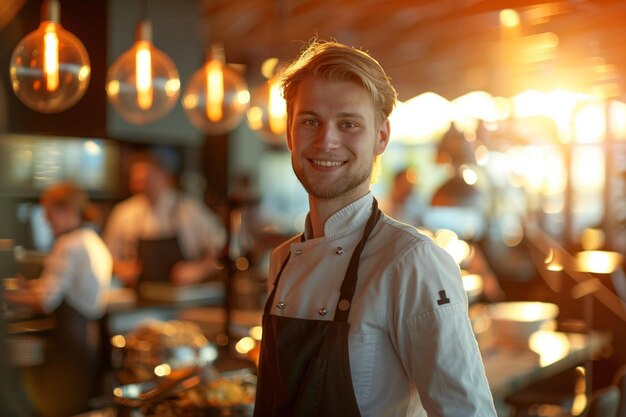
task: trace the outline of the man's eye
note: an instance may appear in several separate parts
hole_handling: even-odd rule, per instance
[[[303,125],[308,126],[317,126],[319,124],[317,120],[312,119],[308,119],[303,121]]]
[[[341,125],[342,128],[352,128],[357,127],[357,124],[349,121],[345,121],[347,122],[343,122]]]

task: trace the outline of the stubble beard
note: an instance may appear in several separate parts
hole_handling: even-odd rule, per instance
[[[295,173],[300,182],[309,195],[317,199],[325,200],[329,200],[344,196],[370,179],[372,163],[369,164],[369,168],[360,169],[356,172],[351,172],[344,176],[340,177],[337,181],[330,185],[320,184],[313,180],[309,179],[302,168],[297,169],[292,160],[292,166]]]

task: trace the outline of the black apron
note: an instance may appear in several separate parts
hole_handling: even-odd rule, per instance
[[[259,363],[258,380],[254,417],[297,417],[318,416],[331,417],[360,417],[359,411],[352,383],[349,359],[349,327],[348,318],[352,301],[358,278],[358,265],[363,248],[373,228],[382,214],[378,208],[377,202],[374,198],[372,213],[366,225],[363,235],[352,256],[341,286],[339,299],[333,321],[311,320],[277,316],[269,313],[273,304],[278,282],[289,257],[284,262],[274,284],[273,289],[266,303],[263,318],[263,335]]]
[[[142,265],[142,271],[139,278],[139,282],[149,281],[166,282],[170,282],[170,275],[172,267],[177,263],[185,259],[182,252],[178,239],[178,199],[172,211],[173,226],[170,235],[165,237],[152,239],[140,238],[137,245],[137,256]]]
[[[21,370],[23,381],[36,414],[41,417],[65,417],[85,413],[90,409],[88,401],[100,395],[103,381],[101,349],[102,343],[98,338],[97,323],[86,318],[64,301],[51,313],[55,320],[55,327],[45,338],[45,360],[42,364],[23,368]]]

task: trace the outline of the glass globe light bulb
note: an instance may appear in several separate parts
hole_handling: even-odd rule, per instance
[[[86,91],[90,80],[90,63],[86,49],[79,39],[60,25],[60,7],[57,0],[47,0],[42,6],[42,21],[38,29],[30,33],[20,41],[14,50],[10,62],[10,75],[13,89],[16,95],[25,105],[34,110],[44,113],[54,113],[64,111],[80,100]]]
[[[272,145],[286,145],[286,134],[287,118],[286,103],[281,94],[279,75],[275,75],[253,92],[251,106],[247,113],[247,119],[249,127],[258,134],[261,139]]]
[[[152,28],[149,20],[143,20],[138,23],[135,43],[117,59],[109,69],[107,76],[106,89],[109,100],[123,119],[130,123],[141,124],[152,122],[166,115],[176,105],[180,92],[180,80],[176,66],[168,56],[153,45],[152,40]]]
[[[192,76],[183,95],[182,104],[188,118],[194,126],[209,135],[222,135],[234,129],[241,121],[250,101],[250,96],[246,82],[239,72],[225,64],[223,50],[220,45],[213,45],[206,63],[198,70]]]

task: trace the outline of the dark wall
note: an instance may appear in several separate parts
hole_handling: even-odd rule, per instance
[[[11,55],[15,47],[24,36],[38,28],[40,21],[42,0],[27,0],[15,18],[0,30],[0,80],[6,96],[6,103],[0,103],[0,110],[7,113],[7,131],[14,133],[35,133],[80,136],[106,137],[106,95],[105,90],[107,38],[107,2],[99,0],[61,0],[61,25],[80,39],[88,52],[91,64],[91,79],[88,89],[80,101],[70,108],[62,112],[53,114],[43,114],[31,110],[14,95],[11,87],[9,69]]]

